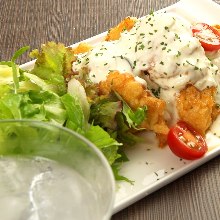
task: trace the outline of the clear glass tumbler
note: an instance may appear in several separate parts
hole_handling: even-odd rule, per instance
[[[76,133],[65,128],[41,122],[24,120],[6,120],[0,122],[0,205],[1,209],[0,214],[0,219],[9,220],[19,219],[30,220],[58,220],[62,219],[69,220],[105,220],[110,219],[114,200],[115,187],[115,183],[111,168],[104,156],[93,144],[83,137]]]

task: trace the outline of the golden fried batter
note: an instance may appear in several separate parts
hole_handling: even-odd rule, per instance
[[[220,25],[218,24],[216,25],[212,26],[220,32]]]
[[[215,87],[207,88],[202,91],[200,91],[196,88],[194,86],[190,85],[191,86],[188,86],[180,92],[180,94],[177,98],[177,109],[181,120],[185,121],[187,123],[197,130],[201,135],[205,135],[205,133],[211,124],[215,117],[219,114],[219,110],[216,107],[214,97],[215,92],[216,94],[216,89]]]
[[[128,17],[126,18],[122,21],[115,27],[109,30],[109,31],[105,39],[106,41],[110,41],[117,40],[120,38],[121,34],[124,30],[130,31],[130,29],[134,26],[135,22],[136,21],[132,18]]]
[[[87,43],[80,43],[77,47],[73,49],[75,55],[76,54],[85,53],[91,50],[92,48],[92,46]]]
[[[165,102],[150,95],[150,94],[140,83],[136,81],[132,75],[125,73],[121,74],[117,71],[113,71],[115,72],[110,73],[105,81],[100,82],[99,87],[101,95],[108,95],[112,91],[116,91],[126,102],[131,108],[135,110],[139,107],[147,106],[148,110],[147,113],[146,118],[140,127],[149,130],[154,131],[157,135],[159,139],[160,147],[164,145],[166,141],[166,136],[169,130],[166,124],[163,116],[165,107]]]

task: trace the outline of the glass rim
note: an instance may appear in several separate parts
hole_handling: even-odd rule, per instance
[[[110,219],[110,218],[113,213],[113,208],[115,197],[115,180],[112,169],[108,161],[102,152],[89,140],[82,135],[70,129],[57,124],[52,124],[52,123],[35,120],[25,119],[2,119],[4,120],[0,120],[0,124],[7,123],[23,123],[30,124],[32,123],[41,126],[53,127],[75,136],[87,144],[95,153],[100,159],[104,166],[109,176],[111,183],[112,191],[111,196],[111,200],[109,203],[109,205],[107,213],[106,212],[103,220],[107,220]]]

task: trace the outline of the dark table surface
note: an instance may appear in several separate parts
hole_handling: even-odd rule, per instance
[[[62,42],[67,46],[105,31],[114,26],[127,16],[133,16],[140,17],[147,14],[152,10],[157,10],[177,2],[176,0],[77,0],[0,0],[0,56],[2,60],[10,59],[14,51],[25,45],[30,45],[32,49],[39,48],[41,44],[50,41]],[[119,220],[165,219],[170,220],[174,219],[195,220],[220,219],[220,155],[196,169],[150,195],[112,216],[113,220]],[[27,55],[23,55],[19,61],[20,64],[31,60]]]

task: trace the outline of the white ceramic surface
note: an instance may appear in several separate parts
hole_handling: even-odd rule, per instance
[[[160,188],[199,166],[220,154],[220,140],[217,136],[210,132],[207,132],[206,138],[209,148],[209,150],[203,158],[192,161],[183,160],[177,157],[170,151],[168,147],[161,149],[156,146],[155,137],[150,134],[144,134],[145,142],[136,146],[129,148],[126,153],[131,161],[124,163],[121,169],[121,174],[134,181],[133,185],[126,182],[117,182],[117,188],[116,197],[114,205],[113,214],[155,191]],[[218,13],[220,12],[220,5],[217,4],[210,0],[182,0],[175,4],[161,10],[161,11],[172,12],[181,16],[192,22],[205,22],[211,24],[216,24],[220,22]],[[106,34],[106,32],[83,41],[92,44],[98,43]],[[32,68],[34,61],[32,61],[21,66],[23,68],[28,69]],[[71,45],[76,46],[77,44]]]

